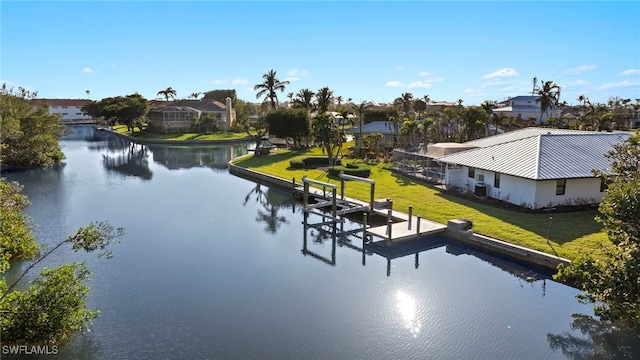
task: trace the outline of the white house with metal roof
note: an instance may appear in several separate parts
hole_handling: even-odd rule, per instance
[[[508,106],[493,109],[493,113],[502,113],[507,116],[515,117],[521,119],[527,120],[531,118],[535,118],[535,123],[539,124],[551,117],[560,117],[561,113],[561,110],[554,106],[541,115],[541,105],[535,101],[540,96],[517,96],[508,100]]]
[[[622,132],[610,133],[538,128],[527,128],[465,143],[476,148],[438,157],[437,161],[446,164],[445,183],[448,187],[458,187],[467,192],[473,192],[477,195],[499,199],[516,205],[534,209],[564,205],[598,204],[605,194],[605,188],[600,178],[594,177],[592,170],[599,170],[608,174],[610,160],[604,156],[617,143],[624,141],[631,134]]]

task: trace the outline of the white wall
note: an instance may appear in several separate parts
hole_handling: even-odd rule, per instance
[[[91,116],[86,115],[82,113],[82,108],[75,106],[49,106],[49,113],[52,114],[60,115],[60,121],[83,120],[87,120],[92,119]]]
[[[524,206],[533,207],[535,204],[536,198],[535,200],[536,190],[535,181],[518,177],[502,174],[500,176],[500,188],[493,188],[494,179],[494,175],[492,172],[490,177],[485,176],[485,180],[491,187],[490,197],[505,201],[520,206]]]
[[[561,205],[567,204],[572,205],[588,203],[599,203],[606,193],[600,191],[600,186],[601,182],[599,178],[582,178],[578,179],[567,179],[565,186],[565,195],[556,195],[557,180],[538,181],[536,185],[536,201],[541,207]]]

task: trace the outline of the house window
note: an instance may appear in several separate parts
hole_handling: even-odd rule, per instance
[[[601,178],[600,188],[600,192],[604,192],[608,189],[607,180],[605,178]]]
[[[559,179],[557,180],[556,189],[556,195],[564,195],[565,193],[566,183],[566,179]]]
[[[494,182],[494,188],[500,188],[500,173],[495,173]]]
[[[66,106],[62,106],[63,109],[69,108]]]
[[[475,168],[473,167],[469,167],[468,170],[468,177],[471,178],[475,178]]]

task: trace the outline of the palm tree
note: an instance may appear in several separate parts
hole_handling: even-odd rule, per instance
[[[486,135],[488,138],[489,134],[489,126],[491,122],[491,121],[495,119],[493,112],[493,108],[495,107],[496,103],[493,101],[485,100],[480,106],[485,112],[488,116],[488,121],[486,121]],[[496,135],[497,133],[497,126],[494,122],[494,127],[496,127]]]
[[[356,105],[357,104],[353,104],[354,110],[357,113],[359,121],[359,138],[358,147],[359,151],[358,153],[359,157],[362,153],[362,145],[363,141],[362,132],[363,119],[363,115],[367,109],[367,108],[371,105],[366,103],[366,101],[361,101],[361,103]]]
[[[164,90],[159,91],[157,94],[165,97],[166,101],[169,101],[169,97],[170,98],[174,99],[177,94],[176,90],[175,90],[171,87],[169,87]]]
[[[538,90],[538,98],[536,99],[536,103],[540,103],[541,109],[540,122],[542,122],[542,118],[543,114],[548,113],[548,109],[555,109],[559,101],[560,95],[560,87],[552,81],[541,81],[542,85]]]
[[[324,87],[319,89],[317,93],[315,94],[317,107],[320,114],[327,112],[329,108],[333,102],[333,92],[328,87]]]
[[[424,94],[423,99],[426,105],[425,111],[425,115],[426,114],[429,108],[429,103],[430,105],[431,100],[429,96],[430,95],[425,95]]]
[[[90,95],[89,97],[90,93],[90,90],[87,90],[85,91],[87,95],[88,100],[89,98],[90,100]]]
[[[337,96],[335,99],[337,103],[337,108],[340,108],[342,104],[343,98],[342,96]]]
[[[421,99],[415,99],[413,103],[413,107],[415,111],[417,111],[419,120],[422,116],[421,115],[426,109],[426,103]]]
[[[464,100],[460,99],[458,101],[458,106],[461,107],[462,107],[462,102],[463,104]]]
[[[192,92],[190,96],[195,99],[196,99],[203,93],[199,92],[194,92],[193,94]]]
[[[408,117],[411,110],[413,99],[413,95],[410,93],[403,93],[402,95],[394,100],[394,105],[398,107],[403,113],[403,117]]]
[[[315,93],[306,87],[305,89],[300,89],[293,100],[293,108],[303,108],[310,112],[313,108],[313,100]]]
[[[533,86],[531,94],[533,96],[535,94],[537,87],[537,81],[538,81],[537,77],[534,76],[533,80],[532,81]]]
[[[272,69],[269,72],[263,75],[264,82],[260,84],[256,84],[254,87],[254,90],[259,90],[257,94],[256,93],[256,98],[259,98],[265,95],[265,98],[263,102],[270,102],[271,109],[275,110],[278,106],[277,91],[284,92],[285,90],[285,86],[289,85],[290,81],[279,81],[276,77],[276,71]]]

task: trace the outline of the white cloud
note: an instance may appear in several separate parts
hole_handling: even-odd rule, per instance
[[[286,77],[284,81],[294,82],[300,80],[300,77]]]
[[[296,80],[300,78],[301,77],[309,76],[309,74],[307,70],[300,70],[296,68],[294,68],[288,72],[288,76],[291,78],[296,78]]]
[[[218,79],[217,79],[213,81],[213,84],[224,84],[228,82],[228,80]]]
[[[640,75],[640,69],[629,69],[617,74],[620,76],[621,76]]]
[[[636,86],[640,86],[640,81],[634,81],[624,80],[624,81],[613,83],[607,83],[602,85],[597,89],[602,90],[603,90],[615,88],[623,88]]]
[[[81,73],[86,74],[96,73],[97,71],[94,70],[88,67],[84,67],[81,72]]]
[[[234,85],[246,85],[248,84],[248,80],[244,79],[237,78],[239,79],[233,79],[231,83]]]
[[[474,89],[466,89],[462,91],[464,92],[462,93],[466,94],[470,94],[474,92]]]
[[[404,67],[403,66],[399,66],[395,68],[398,70],[401,71],[405,70],[404,69]]]
[[[421,81],[417,81],[408,85],[409,90],[410,89],[417,88],[428,88],[432,86],[429,82]]]
[[[388,81],[385,85],[385,87],[402,87],[404,86],[402,82],[398,81]]]
[[[516,76],[519,74],[518,73],[515,69],[511,68],[504,68],[483,76],[482,78],[485,79],[497,78],[506,77],[511,77]]]
[[[598,66],[594,64],[587,64],[589,65],[584,65],[574,68],[565,71],[564,74],[567,75],[574,75],[581,74],[592,71],[598,68]]]
[[[425,71],[422,71],[417,75],[422,76],[428,76],[431,74]]]

